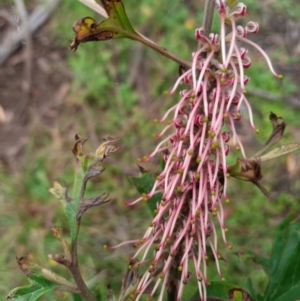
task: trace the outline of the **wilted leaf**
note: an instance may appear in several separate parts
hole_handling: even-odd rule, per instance
[[[74,157],[75,157],[77,170],[78,173],[86,171],[88,166],[88,162],[92,160],[91,156],[84,153],[83,146],[84,144],[88,139],[79,138],[81,137],[77,134],[75,136],[75,143],[72,150]]]
[[[96,158],[99,157],[104,159],[105,157],[109,155],[110,152],[114,152],[118,150],[119,148],[119,146],[111,143],[114,142],[118,139],[117,138],[110,136],[108,136],[103,139],[104,141],[97,149],[95,152],[95,156]]]
[[[253,157],[257,158],[258,157],[268,149],[280,141],[283,135],[285,128],[286,124],[282,117],[277,117],[277,115],[272,112],[270,112],[269,118],[272,124],[273,129],[272,132],[272,133],[266,143],[263,145],[261,150],[256,153]]]
[[[300,144],[296,143],[289,143],[291,144],[286,144],[274,149],[274,150],[271,151],[260,157],[258,158],[262,161],[267,161],[277,157],[280,156],[287,154],[296,150],[300,148]]]
[[[260,160],[256,159],[244,159],[238,158],[235,165],[231,166],[228,167],[228,172],[231,176],[244,181],[257,182],[262,179]]]
[[[137,288],[139,281],[138,271],[138,267],[139,266],[135,265],[135,261],[131,261],[128,266],[126,273],[122,281],[122,285],[120,294],[118,300],[119,301],[124,301],[128,299],[133,295]]]
[[[85,211],[92,207],[98,206],[102,204],[106,203],[110,201],[110,199],[108,199],[108,194],[102,194],[102,195],[86,199],[83,199],[80,203],[77,215],[77,220],[79,220]]]
[[[72,200],[68,195],[67,187],[66,186],[62,186],[59,182],[55,181],[52,188],[49,189],[49,192],[52,194],[63,203],[64,207],[66,204],[67,203],[72,201]]]
[[[260,160],[256,158],[252,159],[242,159],[238,158],[235,165],[229,166],[228,169],[228,174],[231,176],[244,181],[248,181],[251,182],[259,188],[264,195],[268,198],[270,198],[270,196],[268,192],[264,186],[259,182],[262,178],[263,176],[261,172],[261,164]]]
[[[89,168],[87,172],[84,177],[84,181],[83,186],[84,184],[84,190],[87,183],[90,179],[96,177],[102,173],[105,169],[103,166],[97,166],[94,164],[92,164]]]
[[[64,259],[71,261],[72,256],[71,255],[70,247],[67,241],[63,236],[62,233],[62,228],[60,227],[54,226],[50,228],[52,229],[51,230],[53,235],[61,244],[63,248],[64,252],[63,260]]]

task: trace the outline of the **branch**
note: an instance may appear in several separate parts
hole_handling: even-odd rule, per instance
[[[78,264],[77,249],[77,240],[72,244],[71,249],[72,257],[72,261],[68,268],[77,286],[80,291],[80,295],[87,301],[97,301],[97,300],[92,294],[86,285],[81,275]]]
[[[215,4],[215,0],[206,0],[205,3],[204,19],[203,20],[202,26],[204,29],[205,36],[208,37],[210,32],[211,32],[211,28],[213,19],[213,16]]]

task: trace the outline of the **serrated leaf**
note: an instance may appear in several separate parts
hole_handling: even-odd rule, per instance
[[[32,283],[28,286],[18,287],[11,291],[7,297],[8,300],[17,301],[33,301],[37,300],[42,296],[46,294],[56,288],[61,286],[48,280],[42,276],[33,275],[28,277],[30,282]]]
[[[140,194],[145,194],[150,193],[152,189],[155,182],[155,178],[154,177],[151,173],[147,172],[146,172],[139,177],[131,177],[132,182],[135,186]],[[147,201],[147,206],[153,215],[154,214],[154,210],[157,208],[156,205],[162,198],[162,193],[158,193],[153,196]]]
[[[139,177],[132,177],[130,178],[132,182],[133,183],[140,194],[147,193],[149,193],[151,190],[155,182],[155,178],[154,177],[151,173],[147,172],[146,172]]]
[[[296,150],[300,148],[300,144],[296,143],[290,143],[281,146],[271,151],[260,157],[258,158],[262,161],[267,161],[275,158],[279,156],[285,155]]]

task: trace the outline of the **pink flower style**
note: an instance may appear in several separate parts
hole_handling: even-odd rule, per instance
[[[164,169],[158,177],[151,192],[131,203],[125,203],[129,206],[150,198],[157,193],[162,193],[162,199],[158,203],[155,217],[141,240],[121,243],[133,243],[139,248],[131,260],[135,260],[137,266],[148,263],[148,270],[141,276],[135,295],[137,301],[143,293],[148,293],[150,299],[160,287],[158,300],[163,300],[164,293],[169,289],[174,267],[180,273],[176,284],[177,300],[181,300],[184,286],[193,273],[188,270],[189,262],[192,261],[198,282],[200,300],[207,300],[206,286],[209,282],[207,278],[207,243],[213,252],[218,274],[224,280],[220,270],[216,224],[219,224],[225,246],[232,248],[226,239],[226,228],[224,222],[224,212],[222,201],[228,201],[226,191],[228,175],[226,157],[230,151],[228,143],[231,138],[234,147],[241,150],[242,156],[246,159],[244,149],[235,129],[235,122],[240,120],[242,116],[240,111],[241,105],[245,104],[248,110],[251,126],[255,130],[252,115],[251,107],[244,93],[249,79],[243,71],[251,66],[248,50],[238,45],[239,41],[255,47],[265,58],[271,71],[277,77],[281,77],[274,71],[268,56],[259,46],[247,39],[247,33],[257,33],[259,28],[258,23],[250,22],[244,27],[235,25],[236,19],[245,15],[246,7],[242,2],[233,7],[227,6],[226,1],[219,0],[217,4],[219,16],[221,22],[220,35],[211,33],[207,39],[202,28],[197,29],[195,33],[196,40],[201,43],[200,49],[193,53],[192,67],[179,77],[170,94],[174,93],[180,83],[184,82],[189,88],[180,92],[181,100],[170,108],[159,122],[165,122],[170,114],[174,113],[172,120],[157,137],[164,137],[166,132],[174,131],[160,142],[152,154],[142,160],[149,160],[158,154],[163,154],[165,165]],[[232,32],[226,33],[230,27]]]

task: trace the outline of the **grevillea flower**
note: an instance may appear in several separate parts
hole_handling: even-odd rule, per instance
[[[170,292],[173,284],[176,289],[176,299],[181,300],[184,287],[190,277],[197,277],[200,300],[206,300],[207,268],[207,244],[211,248],[215,260],[217,273],[224,280],[220,270],[218,244],[216,226],[219,225],[225,246],[231,247],[226,238],[223,203],[228,201],[226,191],[228,175],[226,158],[230,151],[229,141],[231,140],[234,148],[241,150],[243,158],[247,159],[241,142],[237,134],[235,125],[242,117],[240,109],[243,103],[248,110],[251,127],[255,130],[252,115],[251,107],[244,93],[249,79],[243,72],[252,65],[247,49],[239,45],[241,40],[243,45],[252,45],[265,57],[271,71],[276,77],[281,77],[276,74],[266,53],[258,46],[246,38],[249,33],[258,33],[258,23],[250,22],[244,27],[235,25],[236,19],[245,15],[247,6],[240,3],[233,7],[229,7],[226,1],[218,1],[217,5],[221,24],[219,34],[211,34],[206,38],[203,27],[195,31],[196,40],[200,43],[200,48],[192,55],[192,68],[184,72],[178,79],[170,93],[174,93],[180,83],[185,83],[189,88],[180,92],[180,100],[157,122],[164,123],[172,113],[172,119],[157,137],[163,138],[149,157],[142,158],[146,161],[162,153],[165,164],[150,193],[127,205],[133,205],[158,193],[162,193],[162,199],[157,204],[156,215],[141,240],[129,242],[135,243],[138,248],[131,260],[137,260],[136,265],[148,264],[148,270],[141,276],[135,295],[137,301],[143,293],[148,293],[150,298],[159,291],[158,300],[162,300],[166,291]],[[194,271],[190,271],[190,262],[194,263]]]

